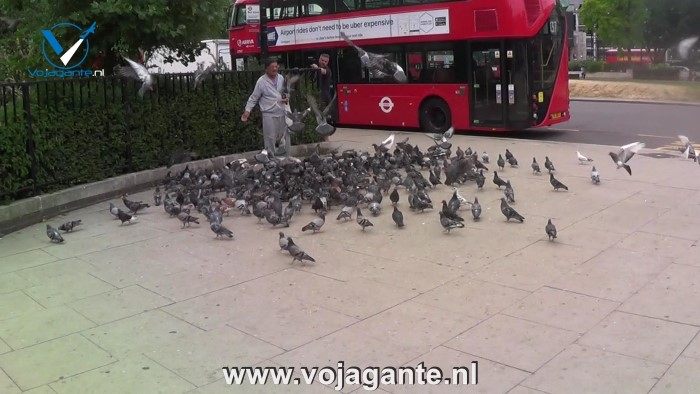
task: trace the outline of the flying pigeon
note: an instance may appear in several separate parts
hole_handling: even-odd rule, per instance
[[[628,172],[631,177],[632,171],[630,166],[626,164],[635,154],[645,147],[645,144],[640,142],[635,142],[625,145],[621,146],[617,152],[608,152],[613,161],[617,165],[617,169],[624,168]]]
[[[337,97],[337,91],[331,100],[325,108],[324,108],[323,112],[319,111],[318,105],[316,100],[311,94],[307,95],[307,100],[311,109],[314,113],[317,123],[316,132],[322,136],[329,136],[334,134],[336,130],[335,126],[328,124],[327,120],[327,116],[335,101]]]
[[[350,46],[356,49],[361,60],[363,66],[369,70],[373,77],[377,78],[381,78],[385,76],[391,76],[399,82],[406,82],[407,78],[404,69],[396,63],[389,60],[385,55],[370,53],[355,45],[344,32],[340,32],[340,38],[344,40]]]
[[[430,133],[426,134],[429,138],[433,140],[437,144],[446,142],[453,137],[454,133],[454,127],[451,127],[443,133]]]
[[[686,60],[688,57],[690,49],[693,47],[700,37],[700,36],[693,36],[695,37],[691,37],[684,39],[679,43],[678,48],[679,55],[680,55],[682,59]]]
[[[583,155],[578,151],[576,151],[578,162],[579,160],[579,164],[585,164],[588,162],[592,162],[593,160]]]
[[[115,72],[120,76],[126,78],[131,78],[136,80],[142,82],[142,84],[138,92],[139,96],[143,97],[147,89],[148,90],[153,91],[153,85],[155,81],[153,77],[143,65],[133,61],[127,58],[124,59],[129,63],[130,67],[123,66],[118,68]]]

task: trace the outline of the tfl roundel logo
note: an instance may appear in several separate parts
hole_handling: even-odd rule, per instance
[[[59,69],[67,70],[75,68],[82,64],[86,60],[89,50],[89,42],[87,38],[88,35],[94,33],[96,23],[94,21],[89,28],[84,29],[72,23],[66,22],[56,24],[47,30],[40,30],[44,38],[42,45],[42,51],[45,58],[51,65]]]

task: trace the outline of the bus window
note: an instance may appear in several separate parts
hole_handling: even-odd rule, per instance
[[[362,7],[359,9],[374,9],[385,8],[399,5],[399,0],[361,0]]]
[[[355,49],[349,48],[338,50],[337,61],[337,65],[338,83],[362,83],[367,82],[364,76],[364,72],[361,61]]]
[[[238,26],[242,26],[246,24],[246,5],[239,5],[233,9],[230,20],[230,27]]]
[[[443,83],[456,83],[456,75],[454,65],[454,55],[452,50],[446,51],[429,51],[426,53],[427,61],[426,67],[428,80],[424,82]]]
[[[539,34],[534,39],[530,40],[530,51],[532,66],[532,76],[535,89],[548,89],[553,87],[556,76],[558,70],[563,49],[563,17],[560,13],[559,9],[555,8],[549,20],[544,25]]]

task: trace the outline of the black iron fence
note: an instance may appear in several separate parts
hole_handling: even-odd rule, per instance
[[[193,74],[157,74],[154,89],[141,97],[137,94],[141,82],[111,77],[88,77],[77,79],[60,79],[0,84],[0,203],[28,197],[70,186],[170,164],[183,152],[193,152],[198,159],[258,149],[263,145],[258,111],[254,111],[248,122],[239,121],[247,100],[261,71],[231,72],[214,73],[195,89]],[[301,74],[302,78],[289,100],[293,108],[307,108],[306,93],[318,96],[318,90],[314,83],[317,70],[294,70],[283,74]],[[310,116],[306,131],[294,137],[293,143],[317,142],[320,138],[312,131],[315,126]]]

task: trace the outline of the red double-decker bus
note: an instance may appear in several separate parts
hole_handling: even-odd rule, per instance
[[[269,55],[276,57],[284,68],[308,68],[322,52],[330,54],[336,94],[336,124],[346,126],[419,127],[428,132],[443,132],[451,126],[458,130],[518,130],[555,124],[569,120],[568,57],[566,18],[562,6],[554,0],[264,0]],[[229,33],[232,61],[260,54],[260,0],[237,0],[230,10]],[[384,54],[404,68],[409,81],[401,83],[385,78],[378,79],[362,68],[357,52],[339,37],[342,30],[357,45],[370,52]]]

